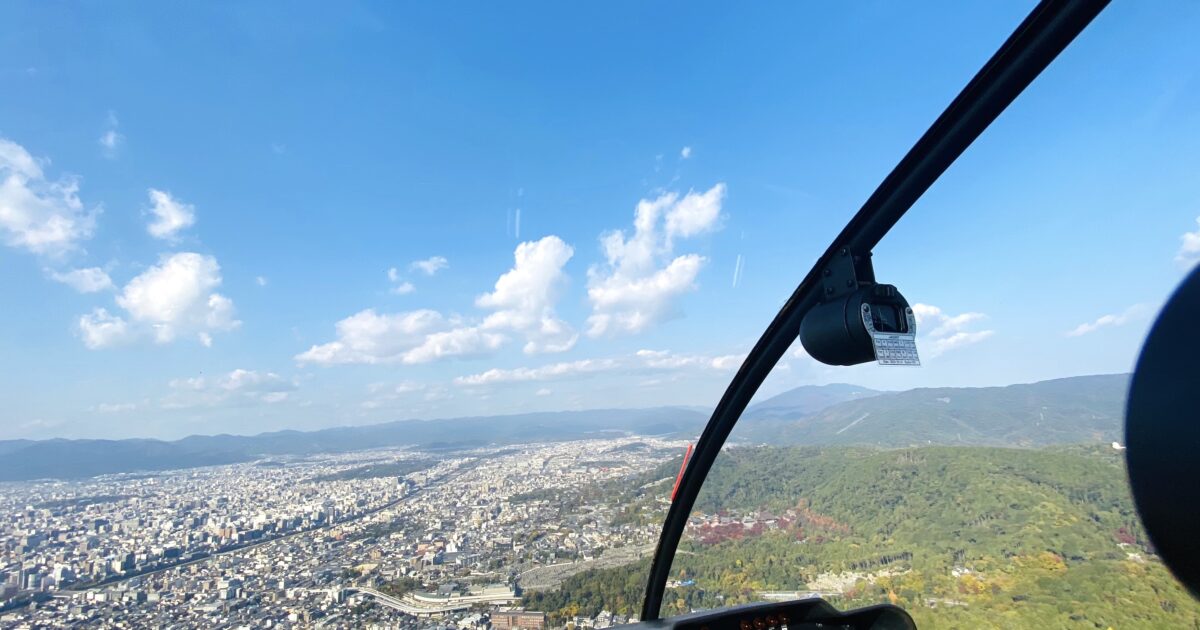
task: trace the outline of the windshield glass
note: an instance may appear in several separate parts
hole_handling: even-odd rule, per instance
[[[1180,89],[1170,68],[1180,43],[1157,42],[1134,61],[1102,53],[1147,31],[1171,32],[1164,23],[1115,23],[1119,15],[1104,15],[949,171],[874,251],[875,276],[900,288],[915,312],[922,367],[832,367],[816,362],[797,341],[743,415],[703,486],[677,553],[663,608],[664,615],[751,602],[821,596],[841,609],[884,603],[905,607],[921,627],[1188,627],[1200,622],[1200,607],[1160,562],[1137,519],[1124,468],[1123,417],[1129,375],[1153,317],[1196,259],[1191,211],[1173,193],[1182,164],[1196,165],[1195,91]],[[1096,81],[1096,65],[1141,70],[1138,80],[1118,86]]]
[[[929,6],[471,6],[338,5],[58,6],[18,1],[0,5],[0,428],[0,626],[254,627],[601,628],[637,620],[652,553],[684,454],[762,329],[856,208],[1031,9],[1032,3]],[[1200,7],[1113,6],[958,162],[875,252],[877,274],[917,305],[923,368],[824,368],[795,347],[764,387],[705,486],[677,560],[663,614],[816,593],[843,607],[894,600],[925,623],[983,625],[997,613],[1121,625],[1186,625],[1197,613],[1149,548],[1127,496],[1119,450],[1124,379],[1154,310],[1200,254],[1197,220],[1200,90],[1194,76]]]

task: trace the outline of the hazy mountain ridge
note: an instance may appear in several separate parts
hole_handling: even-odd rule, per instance
[[[422,445],[432,443],[450,445],[468,440],[477,445],[580,439],[604,432],[627,432],[646,435],[680,433],[697,436],[708,415],[680,408],[659,408],[545,412],[498,416],[424,420],[404,420],[372,425],[332,428],[306,432],[290,430],[247,436],[224,434],[209,436],[195,435],[172,441],[148,439],[101,440],[71,440],[65,439],[0,441],[0,482],[46,478],[73,478],[125,472],[166,470],[252,461],[263,456],[355,451],[387,446]]]
[[[885,393],[860,386],[840,383],[816,386],[811,385],[794,388],[750,406],[743,415],[743,419],[784,418],[797,418],[819,412],[836,404],[853,400],[859,400]]]
[[[969,388],[922,388],[898,392],[882,392],[866,398],[844,402],[795,420],[744,426],[733,433],[740,440],[821,445],[844,444],[898,447],[930,444],[1029,447],[1079,443],[1104,443],[1123,440],[1124,403],[1130,375],[1119,374],[1074,377],[999,387]]]
[[[847,444],[899,447],[922,444],[1020,446],[1107,442],[1121,439],[1124,401],[1129,375],[1105,375],[1066,378],[1029,384],[981,388],[924,388],[898,392],[881,392],[851,385],[801,386],[752,406],[731,438],[736,441],[822,445]],[[668,434],[696,437],[710,414],[687,407],[550,412],[431,420],[404,420],[372,425],[330,428],[314,431],[280,431],[248,436],[229,435],[191,436],[173,441],[142,439],[110,440],[0,440],[0,481],[81,477],[124,472],[165,470],[251,461],[266,456],[355,451],[387,446],[439,444],[443,449],[470,440],[472,446],[579,439],[616,431],[645,435]]]

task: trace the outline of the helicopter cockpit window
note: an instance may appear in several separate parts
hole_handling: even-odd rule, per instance
[[[656,630],[794,630],[838,618],[854,627],[978,627],[1200,627],[1200,606],[1173,578],[1139,520],[1126,479],[1123,410],[1135,356],[1166,295],[1200,262],[1200,4],[1117,3],[1082,0],[923,4],[573,4],[307,3],[54,4],[15,0],[0,7],[0,626],[597,630],[639,621]],[[764,326],[799,304],[769,362],[754,363]],[[1170,528],[1175,493],[1138,494]],[[897,225],[863,211],[876,201],[909,211]],[[1183,312],[1159,341],[1168,367]],[[736,425],[720,411],[746,402],[758,392]],[[729,441],[712,441],[714,404]]]
[[[874,274],[903,287],[915,324],[920,367],[880,365],[870,353],[847,355],[857,303],[833,299],[811,311],[813,344],[805,330],[742,416],[705,481],[676,554],[663,603],[663,616],[739,604],[820,596],[842,610],[887,602],[904,607],[921,627],[1186,627],[1200,622],[1200,606],[1162,564],[1139,521],[1126,479],[1123,422],[1130,372],[1155,314],[1195,261],[1193,242],[1196,186],[1179,177],[1180,159],[1196,166],[1198,89],[1180,87],[1173,60],[1192,44],[1170,35],[1112,67],[1129,81],[1099,80],[1093,69],[1111,59],[1104,51],[1153,33],[1175,33],[1162,17],[1114,5],[975,143],[873,251]],[[841,331],[847,342],[828,349],[829,330]]]

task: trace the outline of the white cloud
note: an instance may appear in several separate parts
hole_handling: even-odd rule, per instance
[[[633,236],[620,231],[611,232],[600,237],[607,265],[589,268],[588,294],[594,313],[588,318],[590,336],[597,336],[612,333],[636,333],[678,314],[675,300],[681,295],[696,288],[695,280],[706,259],[696,253],[673,257],[675,239],[690,237],[717,229],[726,188],[722,182],[703,193],[690,192],[681,198],[675,193],[666,193],[653,200],[642,199],[636,207]]]
[[[22,146],[0,137],[0,236],[8,246],[26,249],[32,253],[57,256],[77,248],[79,242],[92,236],[99,209],[85,210],[78,196],[78,179],[73,176],[64,176],[56,181],[47,181],[41,166],[49,160],[36,160]]]
[[[265,277],[260,275],[261,276],[256,276],[255,280],[258,286],[263,287],[267,286],[269,280]]]
[[[552,390],[545,388],[539,388],[535,393],[535,395],[541,397],[548,396],[552,394]]]
[[[78,321],[78,326],[85,346],[91,349],[99,349],[109,347],[123,343],[132,338],[133,334],[127,322],[119,316],[111,315],[105,308],[96,308],[92,313],[81,316]]]
[[[736,369],[744,361],[745,355],[721,355],[717,356],[676,354],[668,351],[639,350],[633,356],[624,358],[588,359],[548,364],[536,367],[521,367],[509,369],[493,368],[480,373],[454,378],[454,384],[462,386],[477,386],[521,382],[538,382],[576,378],[604,372],[642,370],[711,370],[726,371]]]
[[[1175,260],[1177,264],[1186,268],[1190,268],[1200,262],[1200,227],[1196,231],[1190,232],[1185,232],[1181,237],[1181,245],[1176,255]],[[1200,217],[1197,217],[1196,222],[1200,226]]]
[[[213,291],[222,281],[216,258],[195,253],[184,252],[163,256],[158,263],[130,281],[116,298],[116,304],[125,310],[127,319],[109,314],[106,309],[100,308],[80,318],[79,324],[86,346],[94,349],[112,346],[144,333],[150,334],[157,343],[169,343],[181,335],[194,334],[205,345],[211,345],[211,332],[232,330],[241,324],[234,317],[234,306],[230,299]]]
[[[424,363],[451,357],[467,357],[480,356],[496,350],[507,340],[503,335],[486,331],[476,327],[467,326],[430,334],[423,343],[406,353],[404,363]]]
[[[536,242],[521,243],[516,249],[514,267],[498,279],[492,292],[481,295],[476,299],[476,306],[494,311],[478,324],[455,317],[448,318],[435,311],[427,309],[383,315],[369,308],[336,323],[337,338],[331,342],[314,346],[294,357],[298,362],[328,365],[341,364],[384,364],[389,363],[420,364],[448,358],[481,356],[496,350],[508,340],[507,332],[515,332],[526,336],[526,353],[562,351],[571,347],[577,337],[567,324],[556,318],[554,308],[558,290],[565,278],[561,269],[574,251],[557,237],[551,236]],[[389,279],[400,276],[389,271]]]
[[[392,267],[387,270],[387,275],[389,282],[393,285],[389,290],[390,293],[398,295],[405,295],[415,291],[415,287],[411,282],[403,280],[399,271],[396,267]]]
[[[951,350],[974,344],[990,338],[994,334],[994,330],[970,331],[965,329],[985,318],[984,313],[970,312],[957,315],[946,314],[938,307],[919,303],[911,305],[917,323],[918,339],[922,346],[929,345],[926,356],[933,358]]]
[[[692,153],[692,148],[689,146],[684,146],[681,150],[680,154],[681,158],[686,160],[690,158]]]
[[[662,369],[673,369],[696,368],[723,370],[732,370],[738,368],[745,359],[746,354],[736,354],[715,356],[697,355],[685,355],[677,354],[667,351],[657,351],[644,349],[636,352],[636,357],[642,361],[647,367]]]
[[[1144,316],[1148,313],[1149,306],[1143,304],[1136,304],[1117,314],[1106,314],[1093,321],[1082,323],[1064,334],[1069,337],[1076,337],[1085,335],[1107,327],[1117,327]]]
[[[419,270],[425,274],[431,276],[435,274],[439,271],[448,267],[448,261],[445,257],[439,256],[433,256],[423,260],[413,261],[410,265],[410,269]]]
[[[586,359],[577,361],[555,363],[533,368],[524,367],[512,369],[501,369],[493,368],[481,373],[457,378],[453,381],[457,385],[475,386],[517,382],[540,381],[567,378],[585,374],[613,370],[621,366],[615,359]]]
[[[163,408],[181,408],[201,406],[240,405],[264,403],[271,404],[286,401],[290,394],[298,389],[296,382],[274,373],[242,369],[235,369],[228,373],[213,377],[203,376],[170,380],[168,386],[174,391],[162,400]]]
[[[337,340],[324,344],[316,345],[294,357],[298,362],[328,365],[347,364],[422,363],[445,357],[478,355],[498,348],[505,341],[502,335],[482,331],[477,328],[461,326],[460,322],[446,318],[436,311],[426,309],[392,314],[380,314],[371,309],[367,309],[336,323]]]
[[[421,391],[426,387],[423,384],[411,381],[402,381],[393,388],[394,393],[399,394],[403,394]]]
[[[171,241],[177,239],[178,232],[191,226],[195,223],[195,211],[194,206],[185,203],[175,198],[168,192],[155,189],[149,189],[148,194],[152,204],[149,211],[155,217],[153,221],[147,225],[147,230],[153,237]]]
[[[567,323],[557,318],[554,307],[566,278],[563,267],[573,255],[575,250],[556,236],[547,236],[540,240],[521,243],[514,251],[514,267],[499,277],[495,284],[493,292],[481,295],[476,300],[477,307],[496,310],[485,318],[482,327],[486,330],[513,330],[526,336],[525,354],[567,351],[576,344],[578,336]]]
[[[50,278],[67,285],[81,293],[92,293],[112,289],[114,285],[110,277],[103,269],[96,267],[76,269],[65,272],[49,271]]]
[[[156,342],[165,343],[172,341],[180,334],[230,330],[241,324],[234,317],[232,300],[212,291],[222,283],[219,266],[215,258],[195,253],[185,252],[163,256],[160,262],[129,282],[117,298],[117,304],[128,312],[132,321],[143,323],[151,328]]]

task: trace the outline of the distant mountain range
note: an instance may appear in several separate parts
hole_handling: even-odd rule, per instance
[[[1034,447],[1061,444],[1108,442],[1123,440],[1124,403],[1130,375],[1125,374],[1075,377],[1001,387],[967,388],[922,388],[899,392],[881,392],[829,406],[814,412],[797,407],[789,414],[787,408],[773,410],[773,422],[748,423],[734,430],[733,437],[743,441],[819,445],[845,444],[896,447],[933,444],[956,445]]]
[[[572,411],[431,420],[412,420],[302,432],[290,430],[247,436],[230,435],[192,436],[173,441],[138,439],[114,440],[22,440],[0,441],[0,481],[52,478],[74,478],[124,472],[165,470],[251,461],[267,456],[355,451],[383,447],[413,445],[435,450],[528,442],[579,439],[607,434],[633,434],[646,435],[675,434],[698,435],[708,416],[692,409],[670,408]]]
[[[857,444],[890,447],[923,444],[1033,446],[1120,440],[1128,374],[1068,378],[1009,387],[916,389],[902,392],[881,392],[851,385],[803,386],[751,406],[731,438],[737,441],[813,444]],[[382,447],[411,445],[429,449],[447,449],[528,442],[579,439],[609,434],[698,436],[709,414],[689,407],[554,412],[432,420],[412,420],[310,431],[281,431],[249,436],[224,435],[192,436],[173,441],[141,439],[111,440],[0,440],[0,481],[85,477],[112,473],[165,470],[252,461],[271,456],[353,451]]]
[[[855,385],[843,384],[830,384],[818,386],[801,386],[749,406],[741,420],[761,419],[798,418],[819,412],[836,404],[852,400],[860,400],[883,393]]]

